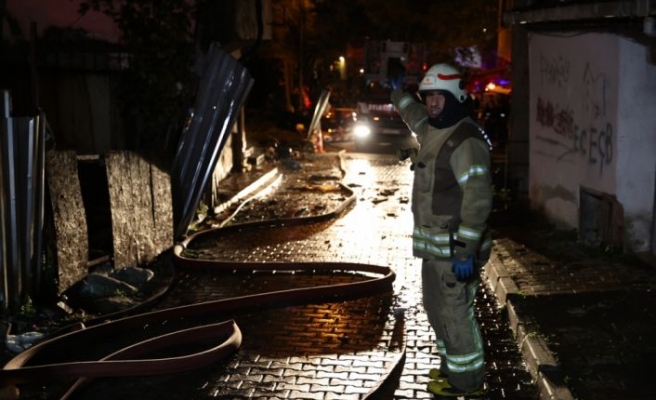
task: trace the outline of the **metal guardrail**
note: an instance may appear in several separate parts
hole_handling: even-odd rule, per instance
[[[0,102],[2,111],[0,122],[0,227],[1,231],[0,246],[0,301],[3,309],[20,306],[29,298],[33,298],[40,286],[42,262],[44,214],[45,169],[45,117],[43,113],[33,116],[11,117],[11,98],[7,90],[1,92]]]

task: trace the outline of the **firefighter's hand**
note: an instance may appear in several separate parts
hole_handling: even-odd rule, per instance
[[[455,255],[451,260],[452,266],[452,270],[454,274],[459,281],[466,281],[473,277],[475,272],[474,261],[473,255],[460,254],[462,255]]]
[[[395,78],[390,78],[390,85],[394,90],[400,88],[403,80],[403,76],[401,75],[400,75]]]

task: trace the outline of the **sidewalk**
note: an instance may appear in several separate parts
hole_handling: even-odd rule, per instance
[[[545,394],[555,399],[607,400],[616,399],[654,399],[652,366],[656,348],[656,268],[630,255],[612,255],[577,244],[575,234],[556,231],[520,211],[515,217],[496,227],[494,254],[489,269],[490,281],[500,301],[505,302],[512,328],[525,359]]]

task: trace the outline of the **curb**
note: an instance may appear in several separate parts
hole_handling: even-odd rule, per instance
[[[226,210],[234,204],[240,202],[251,195],[274,181],[279,176],[279,171],[277,167],[273,167],[273,168],[261,176],[241,190],[230,199],[216,206],[213,210],[214,214],[219,214]]]
[[[493,252],[485,268],[488,276],[488,282],[499,302],[506,310],[509,323],[522,355],[531,374],[538,384],[540,400],[574,400],[573,396],[563,380],[562,374],[558,365],[544,338],[533,330],[530,324],[517,313],[513,298],[521,295],[517,286],[503,264],[494,251]]]

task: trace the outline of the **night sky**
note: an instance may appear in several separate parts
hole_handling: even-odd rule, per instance
[[[117,42],[117,32],[111,20],[103,14],[91,11],[82,18],[77,12],[80,0],[6,0],[8,13],[18,20],[25,36],[29,38],[29,27],[31,22],[36,22],[38,31],[41,32],[45,28],[52,25],[63,28],[82,28],[86,30],[97,39],[101,39],[112,42]]]

